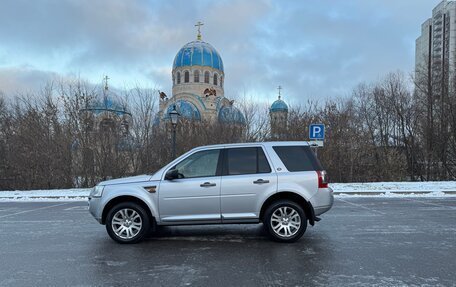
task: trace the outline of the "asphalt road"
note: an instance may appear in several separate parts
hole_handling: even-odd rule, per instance
[[[333,207],[315,227],[309,227],[303,238],[294,244],[281,244],[269,241],[260,225],[199,226],[162,228],[158,234],[137,245],[120,245],[113,242],[105,232],[104,226],[100,225],[89,215],[84,202],[56,202],[36,203],[0,202],[0,286],[66,286],[70,285],[87,286],[132,286],[136,285],[155,286],[403,286],[456,286],[456,198],[338,198]]]

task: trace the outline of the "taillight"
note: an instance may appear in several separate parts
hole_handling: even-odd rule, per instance
[[[328,188],[328,179],[327,172],[323,170],[321,171],[317,171],[318,177],[318,188]]]

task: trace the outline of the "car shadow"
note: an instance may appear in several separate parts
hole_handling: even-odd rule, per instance
[[[180,226],[159,226],[146,237],[146,240],[177,240],[200,241],[231,241],[233,242],[254,239],[256,240],[261,239],[267,240],[268,236],[262,224],[228,224],[224,225],[202,225]]]

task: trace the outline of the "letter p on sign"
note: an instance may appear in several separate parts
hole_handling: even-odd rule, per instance
[[[322,124],[311,124],[309,128],[309,136],[310,140],[322,140],[324,139],[325,131],[325,126]]]

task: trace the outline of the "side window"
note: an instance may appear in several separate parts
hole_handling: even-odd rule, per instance
[[[252,147],[250,148],[237,148],[227,149],[226,154],[226,174],[229,175],[255,174],[258,173],[267,173],[271,172],[269,164],[262,149],[263,148]]]
[[[197,152],[191,155],[176,165],[174,168],[178,170],[181,178],[186,178],[207,177],[216,176],[218,162],[219,158],[220,150],[209,150]]]
[[[309,171],[322,170],[321,164],[308,146],[274,146],[273,148],[285,166],[290,172],[305,171]]]

